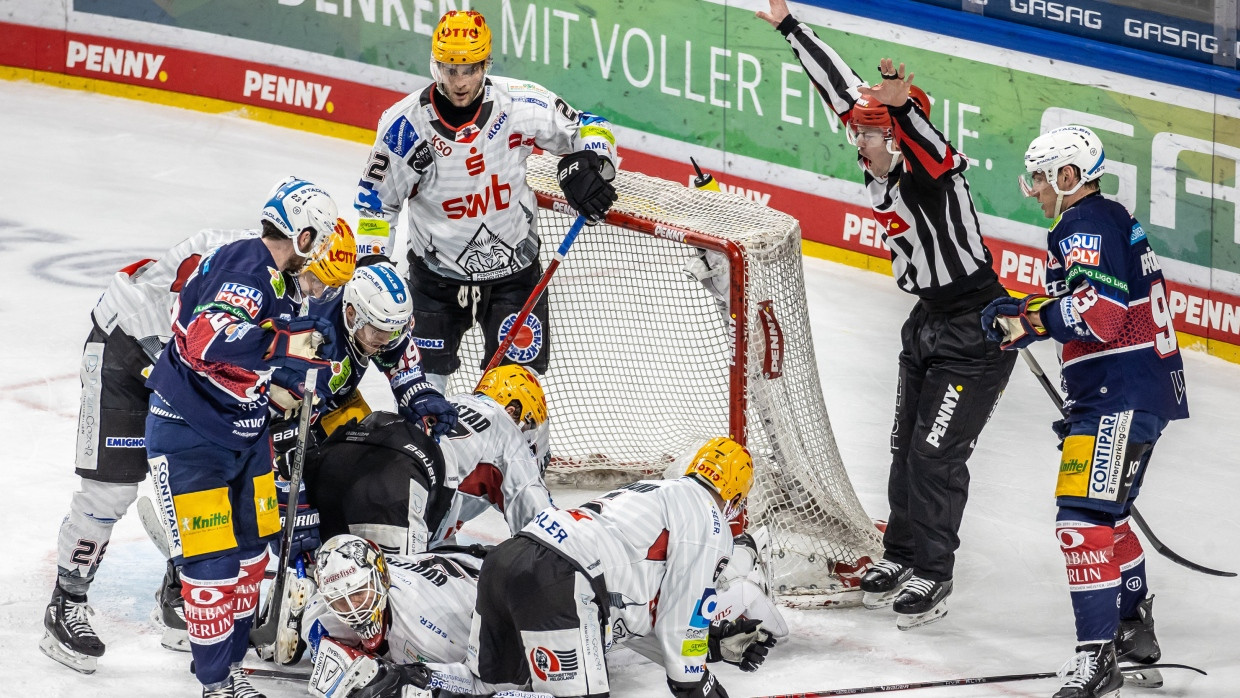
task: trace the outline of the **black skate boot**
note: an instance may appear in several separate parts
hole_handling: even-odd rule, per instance
[[[1083,645],[1077,647],[1077,653],[1062,666],[1058,673],[1060,677],[1070,677],[1066,683],[1055,693],[1053,698],[1118,698],[1124,679],[1117,662],[1114,643],[1109,642]]]
[[[860,587],[863,592],[863,606],[871,611],[891,606],[901,587],[913,574],[913,569],[883,558],[873,565],[863,576],[860,583]]]
[[[38,644],[45,655],[81,673],[90,674],[97,669],[97,658],[104,654],[105,647],[89,623],[88,616],[94,612],[87,604],[87,596],[70,594],[57,584],[44,616],[45,635]]]
[[[1121,619],[1115,644],[1118,660],[1142,664],[1153,664],[1161,659],[1161,651],[1154,630],[1154,620],[1152,614],[1152,605],[1154,596],[1147,596],[1136,608],[1137,617],[1130,619]],[[1161,687],[1163,683],[1160,671],[1156,669],[1148,669],[1124,675],[1126,684],[1147,688]]]
[[[249,682],[248,677],[239,664],[230,665],[230,676],[232,680],[232,695],[236,698],[266,698],[266,696],[260,692]]]
[[[172,562],[168,560],[165,576],[156,594],[157,605],[152,614],[152,618],[163,630],[161,641],[162,646],[169,650],[186,652],[190,651],[190,647],[186,624],[184,618],[184,602],[181,595],[181,582],[178,570]]]
[[[893,608],[898,615],[897,627],[902,630],[906,630],[935,622],[947,614],[946,598],[952,593],[953,584],[952,580],[937,582],[914,576],[905,585],[894,601]]]

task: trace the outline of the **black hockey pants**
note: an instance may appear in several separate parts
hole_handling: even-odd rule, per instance
[[[895,415],[891,440],[892,462],[887,489],[891,510],[884,540],[885,558],[913,568],[917,576],[936,581],[951,579],[970,477],[966,463],[1009,378],[1018,352],[1002,352],[996,343],[987,342],[981,327],[980,312],[990,299],[1004,292],[996,283],[994,292],[963,308],[928,307],[925,301],[917,303],[903,327]]]

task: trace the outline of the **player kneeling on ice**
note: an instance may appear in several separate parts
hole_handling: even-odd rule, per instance
[[[467,661],[474,674],[487,683],[531,685],[532,690],[558,696],[602,696],[610,692],[604,652],[617,641],[663,666],[673,695],[687,698],[726,697],[726,692],[705,665],[718,658],[752,672],[762,663],[775,640],[758,622],[711,624],[717,597],[714,588],[734,549],[728,520],[743,507],[753,482],[753,461],[747,450],[729,438],[712,439],[697,452],[683,478],[639,481],[573,509],[545,509],[516,536],[500,544],[483,562]]]
[[[1089,128],[1067,125],[1033,139],[1024,158],[1030,177],[1021,181],[1025,195],[1037,199],[1050,225],[1046,294],[993,300],[982,314],[983,329],[1006,350],[1018,350],[1046,337],[1061,342],[1065,418],[1054,425],[1062,450],[1056,494],[1058,509],[1056,534],[1065,559],[1076,628],[1077,652],[1060,673],[1070,677],[1054,698],[1095,698],[1117,696],[1124,681],[1116,659],[1149,664],[1162,656],[1153,630],[1152,597],[1147,595],[1143,547],[1129,527],[1129,516],[1140,489],[1155,444],[1169,421],[1188,417],[1183,364],[1167,302],[1166,282],[1157,259],[1141,226],[1122,205],[1101,195],[1099,181],[1106,169],[1103,144]],[[1146,671],[1144,685],[1161,685],[1161,677]]]
[[[151,390],[145,386],[146,377],[173,334],[170,319],[180,290],[199,267],[200,260],[224,244],[260,237],[260,230],[225,230],[207,229],[185,239],[156,259],[139,260],[115,274],[92,312],[92,328],[84,347],[82,365],[82,393],[76,465],[82,488],[74,494],[59,532],[56,587],[44,617],[46,632],[39,645],[46,655],[82,673],[93,673],[105,647],[90,624],[86,595],[110,541],[111,531],[137,497],[138,487],[149,471],[145,451],[145,422]],[[326,287],[342,285],[353,271],[354,233],[343,220],[337,219],[328,247],[295,275],[280,275],[281,282],[301,300],[322,294]],[[170,649],[189,651],[178,570],[170,561],[157,596],[160,605],[155,615],[165,628],[161,643]],[[347,271],[337,258],[347,250]]]

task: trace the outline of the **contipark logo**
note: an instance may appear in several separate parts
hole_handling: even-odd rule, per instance
[[[332,89],[331,85],[324,84],[246,69],[243,87],[243,97],[256,97],[260,100],[329,113],[334,112],[334,104],[328,100]]]
[[[66,68],[77,68],[90,72],[114,75],[152,81],[157,79],[164,83],[168,77],[166,72],[159,70],[165,59],[164,55],[131,50],[98,44],[91,44],[70,40],[67,45]]]

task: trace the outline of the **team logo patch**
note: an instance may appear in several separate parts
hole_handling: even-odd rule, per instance
[[[504,276],[513,271],[514,248],[492,233],[486,226],[482,224],[456,260],[457,264],[476,280],[484,280]]]
[[[689,624],[691,628],[705,628],[709,627],[711,620],[718,611],[719,604],[717,594],[714,588],[707,587],[702,597],[696,604]]]
[[[1065,259],[1065,266],[1069,267],[1078,263],[1093,266],[1098,266],[1100,262],[1101,248],[1101,236],[1096,234],[1075,233],[1058,242]]]
[[[352,373],[351,359],[347,356],[341,361],[332,361],[330,365],[332,376],[329,381],[328,386],[330,391],[334,393],[340,390],[348,381]]]
[[[409,121],[405,116],[399,116],[383,136],[383,143],[400,158],[404,158],[410,151],[418,140],[418,135]]]
[[[535,359],[541,351],[544,341],[544,334],[541,321],[531,313],[526,319],[523,326],[518,330],[512,343],[505,354],[507,359],[521,363],[527,363]],[[507,316],[498,330],[498,341],[503,341],[516,319],[517,314],[513,313]]]
[[[539,646],[530,651],[529,660],[532,671],[541,681],[558,681],[569,680],[575,677],[578,670],[578,662],[576,650],[555,651]]]
[[[1138,242],[1146,239],[1146,234],[1139,222],[1134,222],[1131,228],[1130,239],[1130,245],[1136,244]]]
[[[260,311],[263,298],[262,292],[249,286],[229,281],[221,286],[214,300],[240,309],[250,318],[257,317]]]
[[[272,288],[275,293],[277,298],[282,297],[286,294],[287,286],[284,275],[281,271],[268,266],[268,270],[271,277],[270,283]]]

